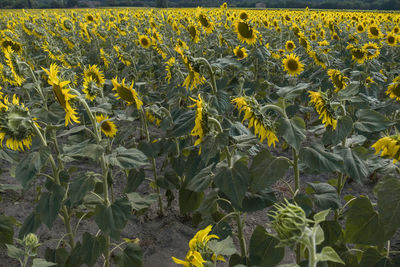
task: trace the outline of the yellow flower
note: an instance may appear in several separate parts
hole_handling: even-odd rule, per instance
[[[386,43],[391,46],[396,46],[397,44],[397,36],[391,33],[388,33],[386,37]]]
[[[325,124],[325,127],[330,126],[328,125],[332,126],[333,130],[335,130],[337,125],[337,121],[333,116],[328,109],[327,104],[324,98],[320,92],[318,92],[308,91],[309,94],[311,99],[309,104],[312,104],[319,115],[319,119],[322,119],[322,123]]]
[[[83,86],[83,90],[82,90],[85,94],[85,98],[91,100],[89,101],[93,101],[97,96],[100,92],[101,89],[97,87],[96,81],[91,77],[93,76],[87,76],[89,77],[84,77]]]
[[[53,92],[56,98],[59,103],[64,109],[66,113],[65,118],[65,126],[66,126],[73,121],[80,124],[79,117],[76,116],[77,112],[71,106],[70,100],[78,96],[69,93],[70,89],[65,87],[71,82],[69,81],[61,81],[58,77],[59,67],[54,63],[50,65],[50,70],[42,68],[48,75],[48,83],[53,86]]]
[[[209,34],[213,32],[214,28],[214,24],[209,18],[207,15],[201,12],[198,16],[198,19],[200,23],[203,27],[206,33]]]
[[[89,65],[89,68],[85,69],[84,72],[84,77],[86,78],[90,77],[95,81],[97,86],[100,88],[102,88],[105,82],[104,75],[102,71],[101,72],[97,66],[98,65]]]
[[[400,160],[399,150],[400,148],[399,135],[394,135],[396,136],[387,136],[380,139],[371,146],[371,147],[375,149],[377,155],[380,151],[381,153],[380,157],[387,157],[385,156],[392,158],[394,161],[394,163]]]
[[[396,77],[388,87],[388,88],[385,93],[392,99],[394,99],[398,101],[400,101],[400,75]]]
[[[372,83],[376,83],[375,82],[370,76],[368,76],[365,81],[366,86],[369,87]]]
[[[361,48],[352,48],[350,51],[352,55],[352,59],[355,61],[360,64],[363,64],[364,62],[367,58],[367,51],[365,49]]]
[[[250,44],[248,45],[253,45],[256,43],[257,39],[257,35],[258,31],[249,24],[248,22],[240,20],[237,20],[234,25],[234,30],[237,34],[238,38],[240,42]]]
[[[368,37],[371,39],[379,39],[381,36],[382,35],[380,30],[379,26],[375,24],[371,24],[368,28]]]
[[[142,47],[147,49],[148,48],[151,46],[151,42],[150,38],[149,38],[145,35],[139,35],[139,42]]]
[[[7,96],[4,97],[3,102],[0,102],[0,146],[3,147],[3,142],[6,137],[6,146],[10,149],[17,151],[24,151],[25,148],[29,149],[32,143],[32,138],[35,134],[32,124],[33,123],[37,124],[30,117],[28,108],[24,106],[24,104],[19,102],[19,98],[14,94],[13,97],[12,102],[9,101]]]
[[[210,225],[205,228],[206,229],[199,230],[196,234],[189,242],[189,246],[190,250],[194,250],[203,249],[206,245],[209,240],[213,238],[219,239],[220,238],[216,235],[209,235],[212,229],[212,225]]]
[[[377,57],[378,55],[379,57],[380,52],[379,48],[377,44],[372,42],[368,42],[361,47],[368,52],[366,53],[367,59],[372,59]]]
[[[108,55],[105,52],[103,48],[100,48],[100,58],[103,60],[105,68],[108,69],[109,64],[110,62],[107,58]]]
[[[117,128],[114,122],[110,121],[108,116],[104,116],[101,114],[102,115],[97,115],[96,118],[97,123],[99,123],[101,131],[108,137],[109,137],[113,138],[116,134],[117,132]]]
[[[189,33],[191,39],[194,43],[198,43],[200,39],[199,36],[199,32],[197,28],[194,24],[190,24],[187,28],[187,30]]]
[[[347,86],[346,80],[348,80],[348,77],[343,76],[340,70],[333,69],[329,69],[328,72],[327,72],[332,82],[335,87],[335,92],[337,92],[343,89]]]
[[[166,63],[166,68],[165,68],[167,72],[166,79],[168,81],[168,85],[169,84],[172,77],[171,71],[171,67],[175,64],[175,57],[171,57]]]
[[[193,88],[197,88],[198,85],[201,85],[205,83],[206,79],[197,72],[189,65],[188,66],[189,70],[188,74],[183,83],[182,86],[185,86],[187,90],[188,89],[192,90]]]
[[[16,55],[13,54],[13,51],[11,47],[8,47],[7,50],[4,51],[5,60],[7,65],[10,69],[13,79],[14,80],[10,83],[19,86],[21,86],[25,79],[24,77],[20,75],[19,70],[17,63]]]
[[[236,57],[240,60],[241,60],[247,57],[248,55],[246,49],[244,47],[242,48],[239,46],[235,46],[237,47],[233,50]]]
[[[199,93],[198,98],[198,100],[195,99],[190,97],[191,100],[195,102],[196,103],[187,107],[195,107],[196,105],[195,125],[191,132],[192,137],[193,136],[198,136],[198,139],[195,141],[194,146],[199,145],[202,141],[205,134],[205,129],[207,125],[207,116],[205,108],[205,104]],[[201,153],[201,150],[199,150],[199,153]]]
[[[285,49],[289,52],[292,52],[296,47],[295,43],[293,41],[289,40],[288,40],[285,45]]]
[[[114,86],[112,90],[116,91],[115,97],[116,95],[117,99],[122,99],[128,103],[128,105],[135,103],[138,110],[142,107],[143,103],[140,99],[139,100],[138,93],[133,88],[134,83],[132,80],[131,85],[129,88],[125,83],[125,78],[120,82],[122,83],[118,83],[118,79],[116,76],[112,81],[113,86]]]
[[[300,74],[304,69],[304,66],[300,61],[299,57],[294,54],[288,54],[282,61],[284,68],[284,70],[288,72],[289,75],[296,76]]]
[[[357,33],[361,33],[365,31],[364,25],[362,23],[358,23],[356,27],[356,29]]]
[[[185,267],[193,267],[191,266],[200,267],[204,267],[203,263],[207,262],[202,258],[202,255],[197,251],[195,251],[189,250],[185,258],[185,260],[181,260],[174,257],[172,257],[172,259],[176,264],[180,264],[184,266]]]
[[[249,121],[248,128],[251,129],[254,125],[254,134],[259,137],[261,144],[266,138],[269,146],[273,145],[275,148],[275,142],[279,142],[279,141],[271,127],[264,120],[262,116],[257,116],[254,111],[252,106],[250,106],[246,97],[236,97],[231,102],[236,104],[236,107],[239,111],[239,115],[244,111],[244,116],[242,121],[247,120]],[[255,101],[255,99],[252,100]]]

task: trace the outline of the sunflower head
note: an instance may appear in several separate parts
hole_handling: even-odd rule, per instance
[[[386,43],[391,46],[396,46],[397,44],[397,37],[396,35],[392,33],[388,33],[386,37]]]
[[[377,57],[378,55],[379,57],[380,51],[379,47],[376,43],[370,42],[368,42],[361,47],[368,52],[366,54],[367,59],[372,59]]]
[[[315,110],[316,110],[319,115],[319,119],[322,119],[322,123],[327,127],[327,126],[331,126],[333,130],[335,130],[337,125],[337,121],[330,110],[326,96],[322,93],[320,92],[308,91],[310,99],[310,105],[313,105]]]
[[[187,30],[189,33],[191,40],[195,43],[199,42],[200,38],[199,37],[199,32],[196,26],[194,25],[189,25],[187,29]]]
[[[375,149],[377,155],[380,151],[381,153],[380,157],[387,157],[392,158],[395,162],[400,161],[400,137],[397,133],[396,135],[388,136],[381,138],[371,146],[371,147]]]
[[[245,21],[249,19],[249,16],[247,12],[246,11],[242,11],[241,13],[240,11],[239,18],[244,21]]]
[[[34,130],[32,125],[33,121],[30,117],[29,110],[21,103],[16,95],[13,95],[12,101],[9,101],[8,95],[4,97],[3,102],[0,102],[0,146],[3,147],[3,141],[7,138],[6,142],[6,146],[10,149],[17,151],[24,151],[25,148],[30,148],[34,134]]]
[[[357,48],[355,47],[350,50],[352,57],[353,60],[362,65],[367,58],[367,52],[366,50],[362,48]]]
[[[196,107],[195,124],[194,128],[192,129],[191,134],[193,136],[198,136],[198,138],[194,144],[195,146],[201,143],[203,139],[203,137],[207,134],[209,130],[208,123],[208,119],[207,106],[206,102],[202,99],[200,94],[198,94],[198,98],[199,99],[189,98],[196,103],[187,107]],[[201,150],[199,150],[199,153],[201,153]]]
[[[198,20],[203,27],[206,33],[209,34],[213,32],[214,28],[214,24],[205,13],[200,13],[198,16]]]
[[[396,99],[394,100],[400,101],[400,75],[396,77],[388,87],[386,94],[392,99]]]
[[[66,17],[63,17],[60,23],[61,27],[65,30],[63,31],[69,32],[73,30],[74,29],[74,25],[72,21]]]
[[[93,81],[95,81],[97,86],[100,88],[102,88],[105,82],[104,75],[102,71],[101,72],[97,66],[98,65],[89,65],[89,67],[84,70],[84,78],[86,78],[91,77]]]
[[[346,81],[348,80],[348,77],[343,76],[340,70],[333,69],[329,69],[328,72],[328,74],[332,82],[335,87],[335,92],[337,92],[345,88],[347,85]]]
[[[293,41],[289,40],[288,40],[285,45],[285,49],[289,52],[292,52],[296,47],[295,43]]]
[[[142,47],[147,49],[148,48],[150,47],[152,43],[150,39],[150,38],[145,35],[139,35],[139,43]]]
[[[296,76],[300,74],[304,69],[304,64],[301,63],[299,57],[294,54],[290,54],[286,56],[282,61],[284,68],[285,71],[287,71],[289,75]]]
[[[361,33],[365,31],[365,28],[363,24],[362,23],[358,23],[356,26],[356,29],[357,33]]]
[[[239,59],[237,60],[241,60],[247,57],[248,55],[246,49],[243,47],[242,49],[240,46],[236,46],[235,50],[234,48],[234,52],[235,56]]]
[[[105,116],[101,114],[96,116],[96,120],[99,125],[101,130],[107,137],[111,137],[111,138],[115,137],[115,136],[117,132],[117,128],[115,124],[111,120],[110,121],[108,116]]]
[[[93,101],[101,92],[101,88],[98,87],[95,80],[91,77],[93,76],[87,76],[89,77],[85,77],[83,83],[83,90],[82,90],[85,94],[86,99],[88,99],[91,101]]]
[[[239,40],[243,43],[245,43],[245,42],[250,45],[252,45],[256,43],[257,39],[257,30],[252,27],[248,22],[241,20],[237,20],[235,24],[235,31],[237,34]]]
[[[125,77],[119,84],[117,76],[112,81],[113,86],[114,86],[112,90],[116,91],[115,97],[116,95],[117,99],[123,99],[129,105],[133,104],[134,102],[136,105],[137,109],[140,109],[142,107],[143,103],[139,98],[138,94],[133,88],[134,82],[131,83],[130,87],[128,87],[125,83]]]
[[[381,36],[382,35],[380,30],[379,26],[375,24],[371,24],[368,28],[368,37],[371,39],[379,39]]]
[[[22,45],[16,41],[13,40],[9,38],[5,38],[1,41],[0,42],[0,46],[3,51],[3,52],[7,52],[10,48],[12,53],[13,52],[20,54],[22,53]]]

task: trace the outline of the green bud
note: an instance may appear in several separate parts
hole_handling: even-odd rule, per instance
[[[23,245],[26,247],[31,249],[31,250],[37,247],[39,243],[38,237],[33,233],[30,233],[24,237],[23,241]]]
[[[276,210],[270,211],[269,215],[274,219],[272,226],[276,232],[277,236],[280,240],[279,246],[292,246],[296,244],[303,236],[305,230],[308,225],[308,221],[305,214],[304,210],[296,204],[290,204],[285,198],[285,203],[280,205],[276,203],[274,206]]]

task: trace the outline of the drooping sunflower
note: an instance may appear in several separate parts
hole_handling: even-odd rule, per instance
[[[257,101],[253,98],[245,97],[236,97],[231,102],[235,104],[237,109],[240,115],[244,111],[244,116],[242,122],[248,119],[248,128],[250,129],[254,126],[254,134],[259,138],[261,143],[266,139],[269,146],[273,145],[275,148],[275,143],[279,141],[272,127],[272,123],[265,119],[262,114],[258,112],[257,105],[258,105]]]
[[[329,69],[328,72],[327,72],[335,88],[335,92],[337,92],[344,89],[347,85],[346,81],[350,78],[347,77],[342,75],[341,71],[336,69]]]
[[[238,38],[240,42],[250,44],[248,45],[253,45],[256,43],[257,39],[257,35],[258,31],[247,22],[241,20],[237,20],[234,24],[234,30],[237,34]]]
[[[396,46],[397,44],[397,37],[396,35],[392,33],[388,33],[386,36],[386,43],[391,46]]]
[[[282,60],[283,66],[285,71],[287,71],[289,75],[296,76],[300,74],[304,69],[304,64],[301,63],[299,57],[292,53],[293,54],[286,55],[286,57]]]
[[[59,68],[55,63],[50,65],[50,70],[42,68],[48,75],[48,82],[53,88],[53,92],[56,98],[59,103],[64,109],[66,113],[65,118],[65,126],[66,126],[73,121],[80,124],[79,118],[75,109],[71,105],[70,101],[77,96],[70,93],[70,89],[65,87],[71,82],[69,81],[61,81],[58,76]]]
[[[11,52],[16,52],[14,53],[21,54],[22,52],[22,45],[18,42],[11,39],[7,37],[5,38],[3,38],[0,42],[0,46],[3,52],[5,53],[11,49]]]
[[[206,81],[206,79],[202,76],[196,71],[195,71],[193,67],[189,65],[187,65],[188,67],[188,74],[183,83],[182,86],[187,88],[186,89],[194,90],[192,89],[197,88],[198,85],[201,85],[205,83]]]
[[[97,122],[100,126],[101,131],[108,137],[109,137],[113,138],[116,134],[117,132],[117,128],[114,122],[111,121],[108,116],[105,116],[101,114],[96,116],[96,120]]]
[[[385,93],[392,99],[394,99],[398,101],[400,101],[400,75],[395,78],[394,78],[392,82],[388,87],[388,88]]]
[[[367,58],[367,53],[368,53],[365,49],[361,48],[353,47],[350,50],[350,52],[352,56],[352,60],[358,63],[359,64],[363,64],[364,62]]]
[[[327,104],[327,102],[325,98],[322,94],[321,92],[308,91],[309,95],[311,99],[310,104],[314,106],[315,109],[319,115],[319,119],[322,119],[322,123],[326,126],[324,127],[331,126],[333,130],[335,130],[337,125],[337,121],[329,110]]]
[[[89,67],[84,69],[84,78],[86,78],[91,77],[96,83],[97,87],[102,88],[104,85],[105,81],[103,72],[98,69],[97,65],[89,65]]]
[[[30,117],[29,111],[27,107],[25,107],[23,103],[20,103],[19,99],[14,93],[13,97],[12,102],[9,101],[9,97],[5,96],[0,104],[0,146],[3,147],[3,142],[6,138],[6,144],[7,148],[17,151],[24,151],[25,148],[29,149],[32,143],[32,138],[35,134],[32,123],[36,123],[34,121],[35,119]]]
[[[375,154],[377,154],[381,151],[381,157],[388,157],[393,159],[394,163],[398,161],[400,161],[400,137],[397,133],[397,135],[390,136],[386,136],[382,138],[381,138],[370,147],[374,148],[376,150]]]
[[[17,56],[9,46],[8,49],[5,51],[4,52],[5,61],[10,70],[13,79],[10,83],[18,86],[21,86],[25,79],[21,73],[19,67],[17,63]]]
[[[191,39],[194,43],[198,43],[200,39],[199,37],[199,33],[200,34],[198,29],[197,28],[194,24],[190,24],[187,28],[187,30],[189,33]]]
[[[242,48],[239,46],[235,46],[237,47],[233,50],[235,55],[238,59],[239,60],[241,60],[247,57],[248,55],[246,50],[243,46]]]
[[[368,60],[370,60],[379,56],[380,52],[379,46],[375,43],[371,42],[369,42],[365,44],[361,47],[367,51],[366,55]]]
[[[285,49],[289,52],[295,51],[293,50],[297,47],[296,46],[294,42],[290,40],[288,40],[285,45]]]
[[[165,70],[167,71],[166,80],[168,81],[168,85],[169,84],[172,77],[171,69],[173,65],[174,65],[176,61],[175,57],[171,57],[166,63],[166,67]]]
[[[100,48],[99,53],[100,51],[100,58],[103,60],[104,66],[107,70],[110,63],[109,59],[108,61],[108,56],[105,52],[103,48]]]
[[[313,59],[316,64],[320,66],[324,69],[326,69],[326,65],[322,58],[319,54],[312,50],[311,49],[308,53],[311,58]]]
[[[205,32],[208,34],[211,34],[213,32],[214,28],[214,24],[210,19],[206,13],[200,12],[198,16],[198,20],[203,27]]]
[[[145,35],[139,35],[139,43],[142,47],[147,49],[148,48],[150,47],[152,42],[151,42],[150,38],[149,38]]]
[[[116,95],[117,99],[122,99],[130,105],[134,103],[135,103],[138,110],[142,107],[143,103],[139,98],[138,93],[133,88],[134,83],[132,80],[130,87],[128,87],[125,83],[125,77],[121,82],[120,84],[118,81],[118,77],[115,77],[112,81],[113,86],[114,86],[112,90],[116,91],[115,97]]]
[[[194,128],[192,129],[191,134],[193,136],[198,137],[194,144],[194,146],[199,145],[202,141],[205,135],[208,131],[208,123],[207,106],[203,99],[202,99],[200,94],[198,94],[198,100],[191,97],[189,98],[196,103],[187,107],[196,107],[195,124]],[[199,150],[199,153],[201,153],[201,150]]]
[[[89,77],[85,77],[83,83],[83,90],[82,90],[85,94],[85,98],[91,100],[89,101],[93,101],[101,92],[100,93],[101,88],[98,87],[95,80],[91,77],[93,76],[87,76]]]

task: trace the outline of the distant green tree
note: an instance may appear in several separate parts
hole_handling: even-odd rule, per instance
[[[161,8],[168,8],[168,0],[156,0],[156,7]]]

